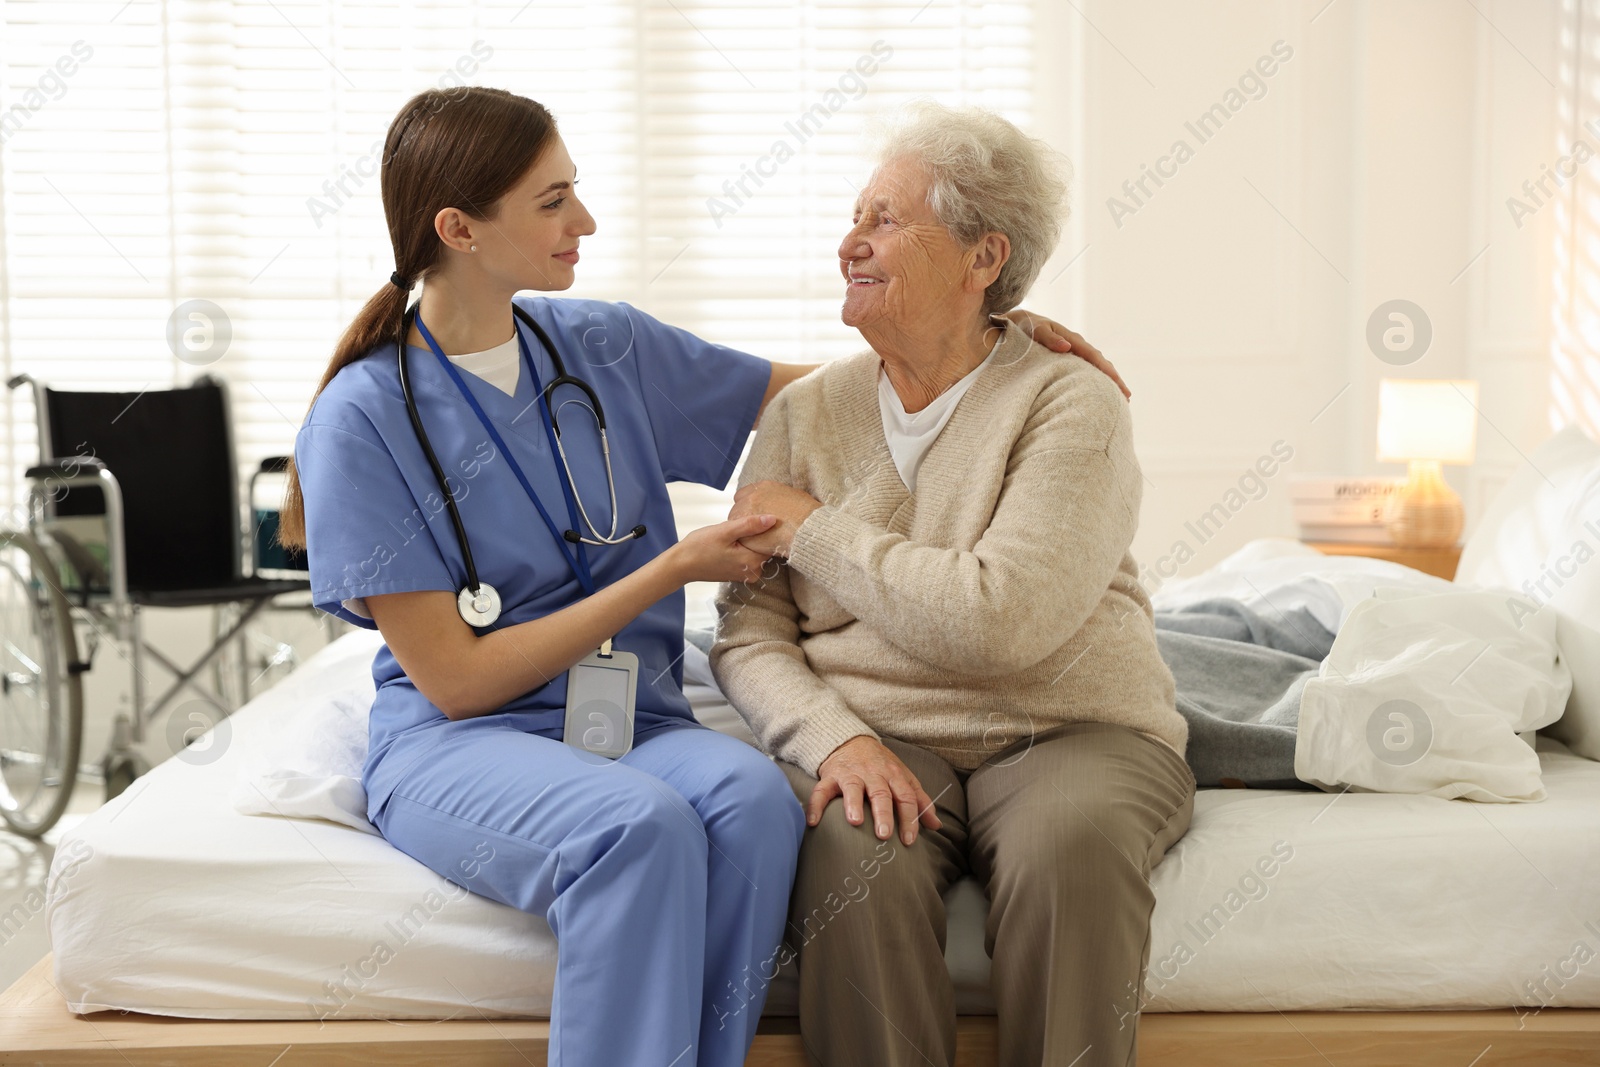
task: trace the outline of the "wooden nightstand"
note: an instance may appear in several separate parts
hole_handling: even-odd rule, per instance
[[[1358,556],[1385,560],[1402,564],[1431,575],[1453,580],[1461,553],[1461,545],[1439,548],[1414,548],[1390,545],[1345,542],[1305,541],[1307,545],[1327,555]]]

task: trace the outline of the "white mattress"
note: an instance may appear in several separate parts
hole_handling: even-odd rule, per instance
[[[170,759],[63,837],[51,878],[48,912],[58,987],[74,1012],[118,1009],[201,1018],[310,1019],[339,1007],[338,1017],[443,1018],[462,1013],[547,1017],[557,948],[544,920],[463,892],[374,836],[331,823],[240,815],[228,799],[243,756],[301,703],[363,678],[378,638],[365,631],[343,638],[229,720],[225,752],[207,766]],[[1202,790],[1191,827],[1157,869],[1146,1011],[1255,1011],[1305,1009],[1493,1008],[1515,1005],[1600,1006],[1600,967],[1573,968],[1575,942],[1600,947],[1600,766],[1543,737],[1539,748],[1549,799],[1537,804],[1490,804],[1385,794]],[[982,892],[966,880],[952,890],[948,954],[963,1013],[989,1012]],[[770,993],[767,1014],[794,1014],[793,975],[784,975]],[[727,725],[732,712],[701,699],[696,710],[709,725]],[[1524,985],[1543,982],[1541,997]]]

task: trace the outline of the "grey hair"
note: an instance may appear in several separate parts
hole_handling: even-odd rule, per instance
[[[977,107],[956,108],[921,100],[900,110],[877,135],[875,157],[879,165],[905,157],[920,163],[930,174],[928,202],[943,225],[963,247],[970,247],[990,231],[1004,234],[1010,242],[1010,256],[985,294],[984,313],[1003,313],[1019,305],[1058,244],[1069,211],[1067,199],[1071,168],[1067,160],[1043,141],[1029,136],[1000,115]]]

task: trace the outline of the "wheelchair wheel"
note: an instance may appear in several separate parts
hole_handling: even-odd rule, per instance
[[[76,636],[68,602],[60,589],[58,571],[40,545],[25,532],[0,532],[0,816],[17,833],[37,838],[52,827],[67,807],[76,781],[81,744],[82,710],[82,678],[74,668],[78,661]]]

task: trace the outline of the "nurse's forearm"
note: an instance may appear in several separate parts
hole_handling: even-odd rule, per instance
[[[555,679],[638,617],[646,608],[679,589],[684,583],[667,556],[659,556],[631,574],[564,609],[542,618],[492,632],[475,641],[473,673],[464,679],[468,690],[457,698],[455,719],[494,712],[510,701]]]
[[[759,425],[760,415],[766,408],[768,404],[785,386],[817,369],[819,365],[800,365],[779,363],[773,362],[769,379],[757,417],[757,425]]]
[[[675,557],[665,553],[618,581],[568,607],[544,617],[479,636],[458,616],[455,593],[436,591],[389,594],[367,597],[367,606],[401,668],[421,693],[453,721],[495,712],[509,702],[553,680],[614,635],[646,609],[685,584]]]

